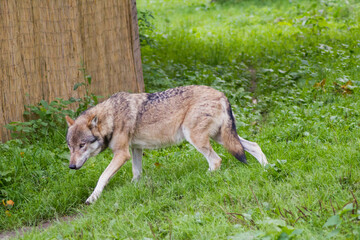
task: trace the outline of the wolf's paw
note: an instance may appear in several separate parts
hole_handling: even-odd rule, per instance
[[[85,202],[86,205],[89,205],[93,203],[97,200],[98,196],[96,196],[92,194]]]
[[[213,172],[219,170],[221,166],[221,160],[219,160],[219,161],[211,163],[209,166],[208,171]]]
[[[134,176],[131,181],[133,183],[135,183],[139,182],[141,176],[139,175],[137,176],[136,177]]]
[[[265,167],[268,163],[267,159],[264,153],[262,153],[261,160],[260,162],[263,167]]]

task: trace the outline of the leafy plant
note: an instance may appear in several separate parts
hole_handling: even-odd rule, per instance
[[[145,46],[147,45],[151,47],[154,47],[154,44],[155,42],[151,35],[155,29],[153,22],[152,24],[152,19],[154,19],[152,12],[148,10],[142,10],[144,11],[139,10],[137,15],[138,17],[139,34],[140,44],[141,46]]]
[[[83,82],[77,83],[73,87],[74,92],[83,86],[85,89],[85,95],[81,98],[70,98],[66,100],[59,98],[49,103],[43,99],[36,105],[31,105],[25,106],[26,109],[23,114],[27,121],[21,122],[12,122],[6,125],[5,127],[10,130],[13,138],[38,139],[52,135],[57,131],[64,132],[66,124],[64,120],[65,116],[75,117],[90,107],[96,105],[100,97],[90,92],[91,80],[91,76],[87,74],[86,69],[83,67],[79,69],[83,74]],[[71,105],[75,103],[79,104],[75,112],[71,109]]]
[[[266,227],[267,231],[262,231],[258,230],[256,231],[252,230],[239,233],[233,236],[227,238],[235,240],[260,239],[293,239],[299,236],[303,231],[302,229],[298,229],[291,226],[287,224],[284,220],[280,219],[275,219],[268,217],[264,219],[255,221],[252,218],[251,214],[240,214],[247,221],[251,221],[253,225],[259,227],[261,226]]]
[[[349,203],[334,215],[328,218],[326,222],[322,227],[324,228],[322,229],[332,228],[336,227],[329,234],[328,232],[327,238],[331,238],[334,237],[340,233],[341,227],[343,225],[347,223],[348,222],[359,220],[360,214],[360,210],[357,210],[356,214],[355,211],[354,213],[355,208],[353,203]],[[351,216],[347,216],[347,212],[351,214]]]
[[[33,139],[38,139],[47,136],[55,131],[62,131],[65,126],[64,117],[67,115],[74,116],[74,111],[69,109],[69,105],[77,101],[72,98],[68,100],[57,98],[57,99],[49,103],[42,99],[37,105],[31,105],[25,106],[24,116],[27,121],[23,122],[12,122],[4,126],[11,131],[13,138],[17,138],[22,137]]]
[[[88,74],[85,67],[83,63],[82,62],[82,66],[79,70],[82,72],[83,76],[83,82],[77,83],[75,84],[73,89],[74,91],[78,89],[79,87],[83,86],[85,89],[85,95],[81,98],[75,100],[79,103],[79,105],[76,111],[75,110],[75,115],[77,116],[82,112],[89,108],[98,104],[98,101],[101,96],[98,96],[91,92],[90,89],[92,79],[91,75]]]

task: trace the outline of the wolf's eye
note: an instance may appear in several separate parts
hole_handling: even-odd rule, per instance
[[[78,146],[81,148],[82,148],[86,145],[83,143]]]
[[[98,140],[98,138],[96,137],[92,137],[94,138],[90,139],[90,142],[91,144]]]

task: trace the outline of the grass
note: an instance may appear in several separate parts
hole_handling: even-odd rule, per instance
[[[94,188],[97,180],[111,158],[110,150],[90,160],[80,171],[69,171],[64,128],[45,141],[29,144],[15,140],[1,145],[0,180],[0,198],[14,201],[15,205],[0,208],[0,230],[9,230],[25,225],[35,225],[43,220],[70,214],[78,214],[71,223],[56,223],[45,231],[34,230],[24,235],[24,239],[72,238],[129,239],[323,239],[327,237],[339,239],[356,239],[360,237],[359,210],[356,201],[360,199],[360,118],[359,69],[360,53],[359,4],[354,1],[279,1],[243,0],[212,3],[208,1],[154,1],[137,0],[138,9],[151,11],[154,18],[148,17],[155,29],[141,29],[151,41],[142,47],[142,55],[145,83],[148,92],[158,91],[171,87],[190,84],[203,84],[212,86],[224,92],[229,98],[235,112],[239,134],[243,137],[259,143],[271,164],[264,169],[248,154],[249,166],[239,163],[220,146],[214,143],[214,148],[223,159],[221,171],[208,173],[206,160],[189,143],[161,150],[145,151],[143,177],[138,184],[131,183],[131,162],[127,163],[114,177],[95,204],[85,207],[83,203]]]

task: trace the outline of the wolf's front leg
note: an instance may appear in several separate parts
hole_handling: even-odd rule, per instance
[[[133,176],[132,181],[135,182],[139,180],[141,176],[142,170],[142,153],[143,153],[142,149],[132,148],[132,168]]]
[[[116,173],[125,162],[131,158],[128,148],[127,150],[117,151],[114,155],[113,159],[112,160],[100,177],[96,186],[93,192],[90,196],[86,201],[85,204],[90,204],[96,201],[100,195],[106,185],[109,181],[112,176]]]

